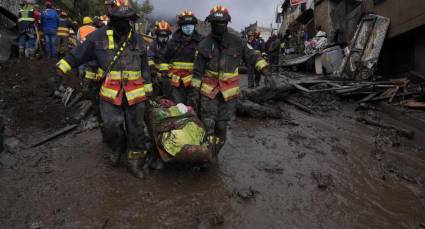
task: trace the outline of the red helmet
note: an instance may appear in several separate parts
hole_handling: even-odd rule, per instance
[[[171,26],[167,21],[163,20],[162,20],[156,23],[156,25],[155,34],[158,35],[168,36],[172,33]]]
[[[116,7],[113,7],[111,14],[112,17],[125,18],[133,18],[137,17],[137,15],[130,1],[128,0],[114,0],[114,1],[113,5]]]
[[[209,16],[205,19],[211,23],[212,22],[229,22],[231,21],[231,17],[229,13],[228,9],[220,5],[218,5],[211,9]]]
[[[178,15],[178,25],[182,26],[183,25],[191,24],[196,25],[198,22],[197,18],[195,16],[192,11],[186,10],[182,12]]]

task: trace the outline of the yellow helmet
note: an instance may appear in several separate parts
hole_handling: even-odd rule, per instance
[[[93,23],[93,20],[89,17],[87,16],[83,18],[83,23],[84,25]]]

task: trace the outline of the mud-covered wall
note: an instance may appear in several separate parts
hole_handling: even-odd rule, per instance
[[[0,0],[0,6],[5,8],[16,15],[18,14],[20,0]]]
[[[356,30],[358,22],[360,21],[361,16],[364,11],[364,7],[359,3],[355,1],[350,1],[325,0],[318,2],[315,6],[314,18],[316,27],[321,26],[323,30],[327,33],[330,41],[342,44],[347,44],[351,41],[354,34]]]
[[[367,12],[374,13],[383,16],[391,18],[391,26],[389,32],[389,38],[394,37],[423,25],[425,25],[425,0],[385,0],[378,4],[374,4],[374,0],[366,0],[365,3]]]
[[[415,55],[414,62],[415,60],[414,66],[414,70],[421,74],[425,76],[425,26],[422,26],[417,32],[415,44]]]
[[[378,74],[383,74],[385,76],[395,76],[397,77],[401,74],[407,73],[412,70],[417,72],[425,76],[425,25],[415,29],[385,41],[383,49],[380,56],[379,67],[380,73]]]

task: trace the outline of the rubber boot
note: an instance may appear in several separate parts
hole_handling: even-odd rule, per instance
[[[112,151],[109,158],[111,162],[114,167],[118,167],[120,163],[121,157],[121,152],[119,151]]]
[[[146,157],[147,153],[145,152],[147,151],[143,152],[130,151],[129,153],[128,151],[128,156],[127,167],[128,169],[135,177],[139,179],[143,179],[144,177],[144,172],[143,168],[145,163],[144,164]]]
[[[33,60],[35,59],[35,49],[34,48],[30,48],[28,52],[30,54],[28,54],[30,59]]]
[[[25,56],[25,49],[23,48],[19,48],[19,59],[23,59]]]

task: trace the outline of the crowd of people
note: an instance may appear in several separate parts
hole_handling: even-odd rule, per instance
[[[43,8],[29,0],[23,0],[20,5],[19,13],[18,28],[19,58],[34,58],[35,56],[44,54],[48,58],[57,59],[67,54],[70,49],[76,46],[78,42],[80,43],[84,41],[86,36],[95,30],[95,28],[105,26],[108,20],[107,16],[96,17],[94,21],[91,17],[84,17],[82,27],[78,29],[77,22],[73,21],[65,10],[55,8],[51,0],[47,0]]]

